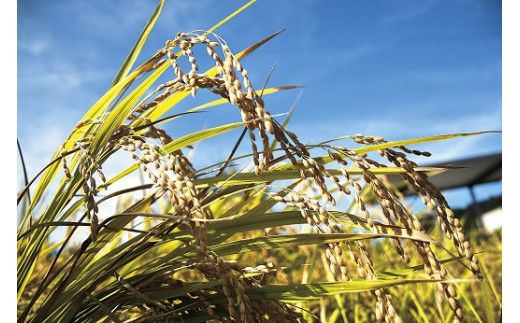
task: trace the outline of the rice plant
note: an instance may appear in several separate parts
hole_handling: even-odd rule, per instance
[[[429,156],[429,152],[412,149],[411,145],[477,134],[444,135],[393,142],[377,136],[351,135],[312,145],[303,143],[287,126],[287,119],[280,121],[271,115],[262,96],[296,87],[253,87],[247,70],[240,61],[274,37],[276,33],[239,52],[214,32],[220,24],[207,31],[179,32],[143,64],[132,70],[132,66],[162,8],[162,0],[107,92],[83,115],[45,168],[19,192],[18,261],[18,322],[288,322],[337,321],[398,322],[422,319],[463,321],[464,316],[483,318],[487,315],[470,310],[459,283],[480,286],[486,273],[445,198],[428,179],[428,173],[445,169],[419,166],[413,160],[413,156]],[[230,102],[242,120],[174,138],[161,126],[189,120],[192,113]],[[202,141],[217,140],[219,135],[239,129],[236,145],[229,147],[228,159],[198,168],[187,152]],[[415,190],[438,223],[439,233],[425,231],[420,215],[413,212],[398,191],[384,180],[387,174],[400,174],[404,182]],[[102,167],[122,152],[133,164],[107,179]],[[184,111],[172,110],[203,91],[214,94],[216,100]],[[145,181],[104,195],[109,188],[137,171],[144,175]],[[495,319],[500,300],[494,284],[490,284],[490,316]],[[102,204],[117,199],[119,207],[111,213],[102,212]],[[249,142],[250,153],[236,157],[237,146],[243,141]],[[58,227],[66,230],[61,240],[49,239]],[[78,242],[74,239],[82,229],[89,233]],[[203,72],[200,63],[209,61],[212,66]],[[338,143],[355,144],[351,149]],[[373,159],[376,153],[385,163]]]

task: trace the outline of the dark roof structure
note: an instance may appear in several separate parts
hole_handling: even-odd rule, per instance
[[[445,190],[463,187],[471,188],[476,185],[498,181],[502,180],[502,152],[494,154],[459,160],[449,161],[432,165],[420,165],[423,166],[437,167],[450,166],[452,168],[430,177],[430,181],[440,190]],[[388,176],[388,180],[393,183],[400,183],[403,179],[398,175]],[[416,193],[409,188],[402,188],[403,195],[412,195]]]

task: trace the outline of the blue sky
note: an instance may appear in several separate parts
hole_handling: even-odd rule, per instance
[[[261,88],[272,65],[278,62],[269,82],[269,86],[286,85],[305,85],[304,89],[281,93],[266,97],[267,108],[274,114],[286,113],[299,95],[298,105],[289,126],[304,142],[317,142],[345,135],[359,133],[381,136],[393,140],[440,134],[502,129],[502,19],[501,2],[492,0],[356,1],[285,1],[259,0],[244,12],[216,31],[236,52],[282,28],[288,29],[245,60],[243,64],[248,70],[255,88]],[[17,74],[18,84],[17,132],[32,176],[45,165],[54,151],[89,107],[105,92],[157,3],[153,1],[106,1],[92,0],[66,1],[18,0],[17,43],[18,55]],[[167,1],[160,18],[138,63],[152,55],[179,31],[207,29],[247,1]],[[431,151],[434,156],[424,162],[438,162],[493,153],[502,151],[502,134],[489,134],[416,147]],[[230,105],[192,118],[169,129],[176,135],[239,120],[239,115]],[[198,147],[194,155],[205,164],[225,157],[239,132],[234,132],[215,145]],[[455,207],[467,204],[470,197],[466,190],[448,192],[448,200]],[[501,194],[501,183],[477,188],[477,198]],[[187,107],[197,105],[201,100],[187,102]]]

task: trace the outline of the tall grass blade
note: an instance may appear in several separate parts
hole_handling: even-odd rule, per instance
[[[154,11],[152,15],[146,24],[140,35],[119,70],[111,84],[110,87],[112,87],[116,84],[128,74],[140,53],[146,42],[150,34],[153,29],[158,18],[162,10],[165,0],[160,0],[158,5]]]

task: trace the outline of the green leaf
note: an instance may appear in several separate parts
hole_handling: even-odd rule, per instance
[[[436,242],[424,234],[416,231],[410,233],[402,232],[399,234],[369,233],[317,234],[319,233],[282,235],[264,236],[255,238],[245,239],[209,246],[210,250],[221,256],[257,251],[275,249],[286,248],[295,246],[310,245],[318,245],[327,243],[350,242],[362,240],[381,238],[400,238],[411,239],[416,241],[431,242]],[[182,261],[185,260],[197,259],[201,256],[200,253],[193,252],[186,254],[178,260]]]
[[[90,146],[90,153],[95,156],[99,154],[104,145],[113,134],[127,119],[131,111],[142,96],[167,68],[169,64],[164,63],[140,84],[119,104],[113,109],[104,121],[98,132],[94,137]]]
[[[252,299],[275,299],[286,302],[297,302],[315,300],[328,296],[338,295],[346,293],[356,293],[395,286],[402,285],[406,285],[422,283],[432,283],[441,282],[441,280],[427,279],[417,279],[413,280],[403,279],[396,279],[392,280],[355,280],[348,282],[333,282],[291,285],[271,285],[260,288],[253,288],[247,289],[247,295]]]
[[[293,170],[279,170],[279,167],[275,170],[264,172],[257,175],[254,173],[241,173],[234,175],[230,180],[229,175],[223,175],[219,176],[202,178],[194,180],[194,184],[199,187],[218,186],[229,186],[251,184],[257,184],[261,183],[301,178],[299,171]],[[371,168],[370,170],[376,175],[397,174],[406,172],[406,169],[395,167],[383,167],[379,168]],[[358,168],[350,168],[345,171],[351,175],[359,175],[363,174],[362,170]],[[416,171],[428,171],[442,169],[435,167],[417,167]],[[342,175],[341,171],[336,169],[327,169],[328,172],[333,175]],[[312,176],[312,172],[308,171],[306,172],[308,176]]]

